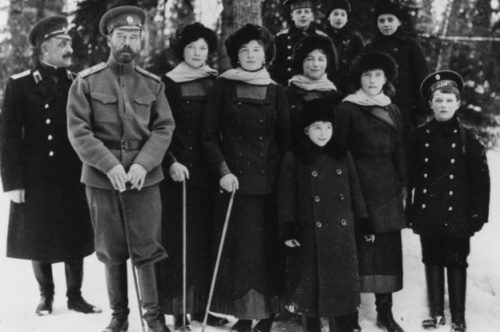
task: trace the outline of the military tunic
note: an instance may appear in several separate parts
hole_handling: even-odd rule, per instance
[[[49,68],[43,64],[36,68],[11,77],[7,84],[1,116],[1,173],[4,191],[24,189],[26,202],[21,204],[11,203],[7,244],[7,256],[9,257],[51,262],[65,261],[90,255],[94,249],[92,228],[84,194],[84,188],[79,182],[81,163],[67,138],[66,121],[66,106],[68,91],[74,77],[72,73],[64,69]]]
[[[137,163],[147,170],[143,190],[128,190],[121,194],[125,201],[127,216],[131,231],[131,240],[138,265],[152,263],[167,256],[160,242],[161,226],[161,205],[158,184],[163,178],[161,162],[170,142],[174,126],[172,115],[164,93],[164,86],[160,78],[138,67],[134,63],[122,64],[115,61],[111,56],[106,64],[102,63],[80,73],[70,89],[68,104],[68,128],[70,141],[83,162],[81,181],[87,186],[87,194],[95,231],[96,252],[99,259],[106,263],[119,263],[127,259],[128,255],[120,213],[118,196],[105,174],[120,163],[127,171],[132,164]]]

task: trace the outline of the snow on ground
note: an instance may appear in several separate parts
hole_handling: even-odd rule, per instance
[[[104,279],[103,265],[93,255],[85,260],[85,270],[83,294],[91,303],[101,306],[104,310],[102,314],[86,315],[66,310],[64,269],[62,264],[54,264],[54,273],[56,292],[53,315],[45,317],[39,317],[34,314],[34,309],[38,301],[38,290],[29,261],[10,259],[5,257],[5,240],[7,228],[8,202],[5,196],[0,194],[0,332],[60,332],[64,331],[83,332],[101,331],[108,323],[110,316]],[[492,183],[492,200],[490,206],[490,221],[479,234],[472,239],[472,252],[469,259],[470,265],[469,270],[466,318],[470,332],[499,332],[500,320],[500,150],[488,152]],[[397,319],[407,332],[425,331],[419,327],[421,320],[427,315],[425,282],[423,266],[420,260],[420,246],[418,237],[409,230],[403,230],[404,254],[404,289],[394,296],[394,312]],[[364,332],[372,332],[381,331],[374,324],[375,312],[373,295],[363,294],[360,313],[361,323]],[[129,289],[131,312],[131,321],[130,332],[141,332],[132,282],[129,282]],[[300,329],[288,327],[282,324],[275,324],[274,331],[300,331]],[[225,329],[207,328],[207,332],[221,332]],[[444,327],[440,328],[437,332],[450,330],[449,323]],[[193,325],[194,332],[200,331],[200,325]],[[167,318],[167,323],[172,324],[171,320]],[[449,322],[449,311],[446,318]]]

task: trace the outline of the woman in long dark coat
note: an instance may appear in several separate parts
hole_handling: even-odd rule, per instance
[[[302,122],[304,102],[319,99],[326,99],[330,102],[332,106],[338,104],[341,100],[341,96],[336,87],[327,77],[328,67],[336,67],[336,58],[332,43],[330,39],[326,37],[317,35],[310,35],[303,38],[295,47],[293,59],[294,75],[289,81],[289,86],[287,89],[287,95],[290,114],[290,118],[292,138],[292,148],[304,137]]]
[[[410,209],[410,224],[414,231],[420,235],[422,250],[422,260],[425,265],[429,311],[429,317],[422,322],[424,329],[434,329],[445,325],[444,307],[445,267],[447,274],[452,332],[466,332],[465,311],[466,298],[467,258],[470,252],[470,238],[488,221],[490,188],[489,171],[484,148],[477,139],[472,131],[464,126],[458,115],[460,104],[460,92],[463,86],[462,78],[456,72],[445,70],[430,74],[422,83],[422,94],[428,99],[434,114],[434,119],[418,128],[415,146],[416,154],[414,162],[416,166],[412,178],[410,190],[415,194]]]
[[[228,229],[213,301],[214,311],[236,316],[240,320],[231,328],[236,331],[251,331],[252,319],[261,319],[253,331],[269,331],[272,323],[271,315],[278,311],[277,300],[282,282],[280,249],[277,231],[276,208],[273,194],[281,156],[289,147],[290,136],[287,103],[284,88],[274,83],[264,65],[272,59],[273,49],[269,32],[261,27],[249,23],[233,34],[226,42],[226,48],[233,68],[223,73],[216,81],[214,89],[207,101],[202,139],[204,150],[211,168],[219,179],[220,186],[224,193],[216,194],[215,208],[217,244],[220,237],[230,192],[237,190]]]
[[[331,330],[342,332],[353,331],[351,324],[353,313],[357,312],[360,294],[355,229],[364,229],[371,233],[365,204],[362,195],[357,172],[351,157],[344,147],[340,147],[331,139],[334,116],[331,103],[326,99],[316,99],[305,104],[306,112],[302,121],[303,127],[302,138],[293,153],[287,153],[283,159],[278,184],[278,214],[280,226],[280,238],[288,248],[287,273],[286,305],[291,312],[301,313],[307,317],[307,330],[311,332],[321,332],[319,317],[330,318]],[[363,235],[368,233],[359,231]]]
[[[206,64],[208,55],[215,50],[217,43],[216,33],[197,22],[178,30],[174,44],[176,55],[181,61],[175,68],[164,75],[162,79],[166,86],[165,90],[167,98],[172,110],[176,125],[172,141],[163,162],[164,173],[169,175],[161,186],[163,208],[162,241],[170,257],[159,264],[159,277],[160,299],[164,313],[174,315],[176,327],[182,327],[182,293],[182,269],[182,182],[186,180],[187,236],[186,242],[187,262],[187,311],[194,320],[202,321],[207,299],[211,273],[210,262],[211,236],[213,224],[212,214],[213,208],[212,191],[214,180],[210,173],[201,149],[201,131],[204,109],[207,96],[214,83],[217,72]],[[219,325],[225,323],[210,315],[208,321],[210,325]]]
[[[390,56],[379,52],[368,52],[358,55],[353,65],[353,81],[359,82],[360,89],[345,98],[337,108],[336,141],[347,148],[352,154],[359,176],[363,195],[367,205],[369,218],[373,221],[375,237],[373,242],[358,241],[358,253],[360,273],[361,291],[375,293],[377,310],[377,323],[389,331],[402,331],[401,327],[394,321],[392,310],[392,293],[402,288],[402,248],[400,231],[405,225],[403,202],[405,198],[406,172],[403,145],[403,122],[398,108],[382,90],[396,76],[396,64]]]

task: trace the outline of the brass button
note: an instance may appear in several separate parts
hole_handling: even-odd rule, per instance
[[[47,138],[47,140],[51,141],[53,138],[53,136],[52,135],[48,135]]]
[[[315,224],[317,228],[321,228],[322,227],[322,223],[318,221],[315,223]]]
[[[52,122],[51,121],[50,119],[46,119],[45,123],[48,125]]]
[[[429,160],[429,158],[424,158],[424,162],[427,163]]]
[[[184,103],[189,104],[190,104],[190,101],[189,100]]]
[[[311,174],[313,177],[317,177],[318,173],[318,172],[314,170],[314,172],[313,170]]]
[[[426,208],[426,204],[422,204],[421,206],[423,210],[424,209]]]
[[[423,175],[424,178],[427,178],[428,176],[427,172],[426,174],[425,172]]]
[[[448,211],[453,211],[453,207],[451,205],[449,208],[448,206]]]
[[[450,190],[449,192],[449,196],[453,196],[454,194],[453,190]]]
[[[425,188],[421,191],[425,194],[427,193],[427,189]]]
[[[429,147],[429,143],[425,143],[424,145],[425,147]]]
[[[263,136],[259,136],[258,139],[262,141],[263,140]]]
[[[457,147],[456,146],[456,143],[452,143],[451,146],[453,148]]]
[[[320,197],[319,196],[315,196],[314,199],[315,202],[320,202]]]
[[[450,180],[454,179],[454,175],[452,174],[449,175]]]
[[[345,219],[341,219],[341,223],[344,227],[347,223],[347,220]]]
[[[49,104],[45,104],[44,107],[46,109],[50,108],[49,107]]]
[[[54,156],[54,152],[53,151],[49,151],[49,155],[48,153],[49,157],[50,157]]]
[[[342,194],[339,194],[339,198],[342,202],[345,198],[344,194],[340,193]]]
[[[455,159],[453,157],[450,161],[451,164],[454,164],[455,163]]]

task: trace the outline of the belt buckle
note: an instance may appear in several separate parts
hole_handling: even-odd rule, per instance
[[[125,150],[123,151],[127,150],[127,146],[126,142],[127,144],[126,140],[121,140],[120,142],[120,146],[121,150]]]

